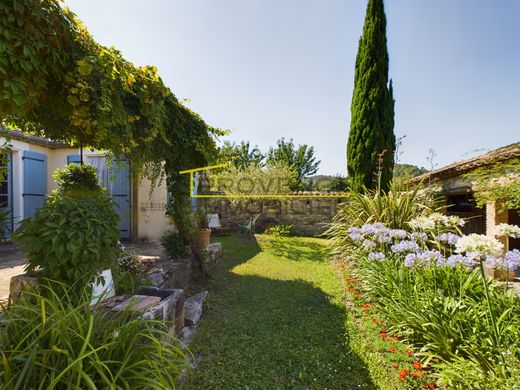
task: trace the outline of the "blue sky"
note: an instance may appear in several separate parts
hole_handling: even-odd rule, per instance
[[[66,0],[65,4],[75,12],[101,44],[114,46],[137,65],[156,65],[164,81],[178,97],[191,99],[190,106],[213,126],[234,130],[227,140],[248,140],[265,150],[282,136],[315,146],[323,174],[346,173],[346,143],[348,135],[355,58],[367,1],[344,0]],[[520,0],[387,0],[385,4],[388,22],[388,44],[390,56],[390,76],[393,80],[396,103],[396,136],[406,135],[402,148],[401,162],[430,167],[426,159],[430,148],[436,151],[435,163],[440,166],[520,140]]]

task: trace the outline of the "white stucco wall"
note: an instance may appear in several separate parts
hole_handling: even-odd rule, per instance
[[[149,179],[142,179],[138,184],[137,193],[137,238],[140,240],[158,240],[164,232],[172,227],[168,217],[164,214],[167,201],[167,193],[166,184],[164,181],[158,186],[157,186],[150,195],[151,183]]]

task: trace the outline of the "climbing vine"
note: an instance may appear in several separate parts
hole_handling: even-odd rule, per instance
[[[182,181],[175,179],[179,170],[205,165],[215,151],[215,137],[224,132],[206,124],[201,117],[183,105],[164,84],[153,66],[135,66],[124,58],[118,50],[102,46],[96,42],[86,28],[68,8],[62,8],[59,0],[19,0],[0,2],[0,120],[2,125],[19,127],[25,132],[65,142],[75,146],[80,145],[108,151],[115,155],[125,155],[131,160],[133,174],[140,174],[151,179],[154,184],[165,176],[173,178],[168,183],[169,192],[186,197],[190,195],[181,189]],[[192,230],[181,226],[190,222],[185,216],[184,201],[177,200],[170,207],[176,222],[187,235]]]
[[[463,176],[472,182],[472,187],[474,191],[474,196],[477,203],[480,207],[484,206],[487,202],[496,202],[500,210],[504,211],[508,209],[520,209],[520,158],[516,158],[506,162],[493,164],[494,165],[479,168]]]

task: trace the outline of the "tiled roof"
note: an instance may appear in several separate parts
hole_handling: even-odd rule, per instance
[[[71,148],[71,146],[65,143],[60,142],[47,139],[47,138],[40,137],[24,133],[18,130],[6,130],[5,133],[0,131],[0,137],[6,134],[8,138],[25,142],[36,145],[53,149]]]
[[[453,163],[444,167],[436,169],[432,171],[413,178],[409,183],[414,184],[424,180],[438,180],[458,176],[474,169],[484,166],[504,161],[510,160],[514,158],[520,158],[520,142],[518,142],[489,152],[483,155]]]

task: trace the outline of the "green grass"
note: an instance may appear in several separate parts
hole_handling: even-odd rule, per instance
[[[202,359],[194,374],[192,387],[196,389],[367,389],[375,388],[361,359],[349,349],[346,332],[347,313],[342,301],[342,289],[328,262],[323,240],[310,238],[287,238],[274,240],[261,235],[254,240],[233,235],[216,238],[224,244],[225,257],[213,272],[214,278],[208,285],[196,286],[210,290],[203,320],[191,348],[192,352],[201,355]]]

